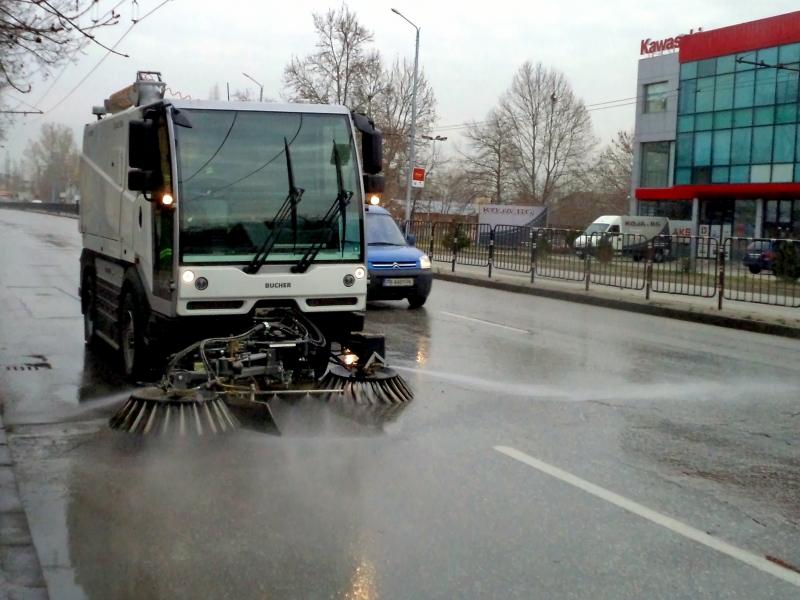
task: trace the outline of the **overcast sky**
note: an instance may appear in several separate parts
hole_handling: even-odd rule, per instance
[[[540,61],[565,72],[576,92],[589,105],[635,96],[636,71],[641,38],[663,39],[701,27],[706,30],[798,10],[797,0],[771,0],[767,2],[732,2],[728,0],[664,0],[656,3],[639,0],[609,0],[603,3],[587,0],[492,0],[478,3],[411,0],[349,0],[348,5],[375,35],[375,46],[388,60],[401,55],[414,59],[414,29],[389,9],[394,6],[421,28],[420,61],[436,93],[440,126],[458,125],[469,119],[481,120],[510,82],[514,73],[525,60]],[[264,84],[264,96],[280,97],[282,70],[293,54],[311,53],[315,43],[311,13],[341,6],[331,0],[293,0],[289,2],[254,0],[173,0],[133,28],[117,49],[131,57],[109,56],[68,99],[54,108],[107,53],[95,44],[66,69],[57,83],[43,96],[52,81],[36,82],[30,95],[12,95],[49,112],[45,116],[19,118],[4,144],[12,159],[20,158],[29,138],[35,138],[43,122],[63,122],[74,128],[80,145],[83,124],[92,119],[91,109],[111,93],[132,83],[137,70],[160,70],[171,89],[196,98],[206,98],[216,82],[224,93],[226,81],[233,89],[255,86],[242,75],[244,71]],[[620,129],[633,129],[634,107],[630,105],[591,112],[596,134],[605,143]],[[120,24],[100,32],[97,39],[112,46],[131,25],[131,1],[125,0]],[[163,0],[139,0],[141,16]],[[456,142],[457,132],[444,130],[439,133]],[[101,0],[101,5],[109,9],[118,0]]]

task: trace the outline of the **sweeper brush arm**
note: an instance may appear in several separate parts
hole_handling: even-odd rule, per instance
[[[155,386],[136,391],[109,423],[112,428],[137,433],[219,433],[234,429],[239,424],[227,405],[245,402],[268,405],[275,397],[311,395],[329,401],[335,398],[365,405],[403,404],[413,399],[413,393],[400,376],[385,364],[383,335],[355,334],[329,345],[320,330],[301,313],[292,309],[276,308],[264,317],[259,317],[255,325],[240,335],[204,339],[183,350],[172,357],[160,382]],[[331,361],[322,379],[316,379],[317,366]]]

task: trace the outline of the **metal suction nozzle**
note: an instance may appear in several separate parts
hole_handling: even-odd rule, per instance
[[[358,404],[371,405],[400,404],[410,402],[413,398],[413,392],[400,375],[389,367],[383,366],[368,371],[352,370],[340,365],[332,365],[318,385],[318,389],[331,391],[331,396],[340,394]]]
[[[236,430],[240,425],[218,393],[207,391],[192,390],[186,391],[174,390],[166,391],[156,386],[141,389],[134,392],[123,407],[109,420],[110,428],[140,435],[214,435]]]

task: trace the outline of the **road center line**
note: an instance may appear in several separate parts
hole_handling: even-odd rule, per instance
[[[443,314],[465,320],[501,328],[522,333],[531,333],[530,331],[496,323],[480,319],[478,319],[444,311],[439,311]]]
[[[635,502],[530,456],[513,448],[495,445],[494,449],[529,466],[600,498],[650,521],[774,576],[800,588],[800,574],[791,571],[750,552],[739,548],[665,515],[661,514]]]

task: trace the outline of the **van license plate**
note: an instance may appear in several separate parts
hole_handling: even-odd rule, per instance
[[[383,280],[383,287],[410,287],[414,285],[414,278],[387,278]]]

